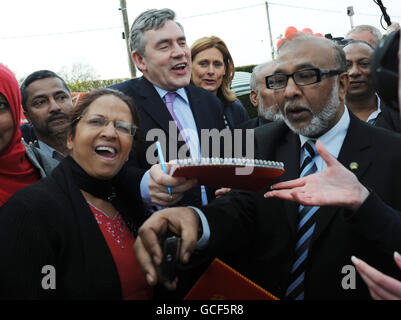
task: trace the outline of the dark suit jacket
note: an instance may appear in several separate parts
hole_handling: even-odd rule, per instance
[[[273,121],[265,120],[265,122],[261,122],[259,118],[257,117],[256,117],[244,122],[237,126],[238,129],[256,129],[256,128],[265,124],[271,123]]]
[[[145,77],[141,77],[127,81],[111,86],[112,89],[116,89],[133,98],[140,118],[140,125],[139,134],[141,135],[142,141],[132,151],[128,164],[129,170],[128,169],[127,179],[139,184],[143,175],[151,166],[146,157],[147,149],[158,139],[151,137],[149,142],[145,140],[147,133],[153,129],[161,129],[167,138],[166,143],[166,161],[176,159],[177,152],[170,153],[171,143],[178,144],[171,149],[179,150],[184,145],[184,141],[173,142],[169,134],[169,121],[174,121],[164,103],[157,92],[154,87]],[[221,130],[225,128],[223,114],[223,106],[219,99],[211,93],[203,89],[191,84],[185,88],[187,93],[194,119],[197,127],[199,137],[201,140],[201,129],[216,129]],[[188,191],[179,205],[201,205],[200,188],[198,187]],[[208,200],[214,199],[214,192],[215,188],[207,188]],[[205,157],[211,156],[211,148],[201,155]]]
[[[241,264],[234,265],[258,284],[279,297],[283,297],[289,282],[290,270],[294,261],[297,221],[297,204],[279,199],[266,199],[262,196],[269,188],[254,194],[242,192],[238,194],[216,199],[211,205],[202,208],[208,220],[211,231],[211,236],[207,251],[210,257],[219,256],[231,263],[229,257],[239,253],[245,255]],[[362,211],[354,213],[338,207],[323,207],[315,214],[317,222],[306,265],[305,286],[305,299],[366,299],[370,297],[366,286],[358,274],[356,280],[356,289],[343,289],[342,282],[347,273],[342,274],[343,266],[352,265],[350,258],[354,255],[363,259],[383,272],[400,279],[401,275],[392,258],[394,250],[400,250],[399,236],[394,238],[401,229],[401,217],[399,213],[382,214],[378,212],[367,214]],[[401,209],[401,147],[401,137],[387,130],[374,127],[359,120],[351,114],[350,126],[340,152],[338,160],[348,168],[351,162],[356,162],[360,165],[354,173],[363,184],[377,194],[388,204],[397,210]],[[298,177],[299,171],[300,139],[282,122],[276,122],[264,126],[255,130],[257,158],[284,162],[286,171],[279,181],[286,181]]]
[[[122,299],[121,284],[113,257],[94,216],[91,210],[65,166],[65,158],[54,170],[51,175],[34,184],[23,189],[13,195],[0,209],[0,299]],[[129,218],[139,225],[144,218],[141,200],[130,195],[128,206],[132,214]],[[48,273],[43,274],[41,268],[46,265],[54,266],[56,273],[56,290],[43,290],[42,285],[42,280]]]
[[[26,123],[19,126],[21,131],[22,137],[27,144],[28,144],[32,143],[35,147],[39,148],[38,140],[36,136],[34,128],[31,124]]]
[[[375,125],[376,126],[380,127],[400,133],[401,133],[401,130],[400,113],[389,107],[385,105],[382,100],[381,105],[381,111],[376,120]]]
[[[260,121],[258,117],[255,117],[238,125],[237,128],[242,129],[254,129],[258,127],[259,127],[259,125]]]
[[[236,128],[242,123],[250,119],[247,111],[240,101],[241,100],[237,100],[231,103],[226,103],[224,106],[224,113],[226,117],[228,124],[230,128]]]

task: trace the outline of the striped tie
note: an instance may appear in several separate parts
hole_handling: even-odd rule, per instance
[[[315,206],[306,206],[300,205],[298,211],[298,218],[297,241],[295,251],[295,261],[291,270],[291,278],[290,285],[287,289],[286,294],[286,299],[300,300],[304,300],[304,289],[305,267],[306,259],[308,254],[310,241],[316,224],[314,217],[315,212],[321,207]],[[315,141],[309,139],[304,145],[304,150],[305,158],[301,167],[300,172],[300,178],[317,172],[317,168],[314,159],[316,155]]]

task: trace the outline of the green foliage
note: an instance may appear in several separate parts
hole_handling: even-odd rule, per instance
[[[252,73],[254,67],[258,65],[246,65],[248,66],[243,66],[237,67],[236,66],[235,71],[240,71]]]
[[[257,108],[254,107],[250,101],[249,96],[249,94],[244,95],[238,96],[238,98],[246,109],[248,113],[250,119],[257,117]],[[236,71],[240,71],[252,73],[253,69],[256,65],[249,65],[245,66],[236,67],[235,70]]]
[[[246,109],[248,113],[250,119],[254,118],[258,116],[257,112],[257,108],[254,107],[251,102],[249,98],[249,94],[244,95],[238,96],[238,98]]]
[[[88,92],[94,89],[107,87],[113,84],[119,83],[129,79],[112,79],[110,80],[97,80],[81,81],[77,81],[72,83],[68,83],[69,89],[70,87],[71,92]]]

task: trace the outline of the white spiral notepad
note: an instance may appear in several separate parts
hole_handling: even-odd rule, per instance
[[[281,162],[262,160],[239,158],[202,158],[198,159],[178,159],[173,163],[169,174],[175,177],[197,178],[199,185],[221,187],[226,187],[245,190],[257,191],[270,185],[285,172],[283,163]]]

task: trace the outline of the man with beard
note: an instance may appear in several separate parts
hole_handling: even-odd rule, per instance
[[[371,57],[375,48],[365,41],[357,40],[353,40],[344,46],[347,62],[347,68],[350,79],[350,83],[346,96],[346,106],[360,119],[374,125],[401,133],[400,118],[399,112],[385,105],[384,103],[376,93],[371,73],[370,62]]]
[[[303,205],[314,206],[318,205],[335,206],[346,206],[358,208],[356,213],[362,219],[368,222],[374,217],[380,216],[380,223],[365,223],[364,231],[373,235],[382,234],[386,236],[377,238],[383,244],[376,243],[386,248],[386,241],[397,242],[399,251],[401,240],[401,212],[389,207],[372,189],[368,194],[355,175],[330,155],[323,146],[318,145],[318,152],[327,164],[327,168],[324,171],[301,178],[276,184],[272,186],[273,191],[267,192],[266,197],[277,197],[287,200],[295,201]],[[367,285],[373,299],[380,300],[401,300],[401,281],[384,274],[353,255],[351,259]],[[386,70],[392,70],[394,78],[398,78],[398,93],[389,91],[384,97],[394,104],[398,99],[398,105],[401,106],[401,64],[397,64],[398,72],[395,65],[386,66]],[[399,268],[401,268],[401,255],[395,250],[394,259]],[[396,35],[398,39],[398,57],[401,58],[401,35]],[[391,52],[389,59],[395,58],[395,52]],[[388,41],[396,41],[394,37]]]
[[[23,125],[21,129],[25,143],[30,143],[39,148],[50,156],[60,161],[67,152],[66,141],[67,132],[70,122],[70,116],[73,106],[70,90],[64,80],[54,72],[47,70],[40,70],[31,74],[25,79],[20,88],[22,101],[22,106],[24,110],[24,114],[26,118],[32,126],[27,125]]]
[[[401,187],[400,151],[401,138],[395,133],[369,125],[355,117],[344,105],[349,79],[344,51],[335,43],[327,39],[310,36],[302,36],[286,43],[281,48],[274,73],[266,78],[268,87],[275,90],[275,95],[284,120],[255,129],[256,158],[285,162],[285,172],[280,178],[281,182],[323,171],[327,165],[316,151],[324,144],[331,155],[354,172],[354,177],[361,182],[357,190],[348,190],[342,198],[343,202],[338,206],[301,206],[294,202],[264,196],[270,186],[254,194],[245,193],[229,194],[200,209],[186,208],[171,208],[154,213],[140,229],[134,246],[138,260],[150,284],[154,285],[159,278],[155,268],[161,261],[161,251],[157,238],[168,230],[178,233],[182,239],[180,254],[180,262],[187,263],[197,244],[202,253],[208,257],[226,257],[240,253],[248,258],[252,255],[247,267],[241,271],[252,280],[278,297],[285,299],[369,299],[369,291],[361,278],[347,271],[354,255],[378,266],[386,273],[399,278],[399,272],[393,264],[392,255],[399,244],[385,236],[388,225],[381,224],[381,215],[359,216],[357,201],[347,202],[356,194],[366,198],[371,189],[394,208],[401,209],[401,200],[398,193]],[[177,286],[177,279],[172,282],[164,282],[172,290]],[[324,195],[329,199],[332,195],[328,189]],[[377,227],[375,233],[370,232],[372,224]],[[342,184],[343,176],[338,176],[338,184]]]
[[[258,117],[249,120],[241,124],[238,128],[245,129],[252,129],[260,126],[264,124],[276,121],[281,120],[281,115],[274,98],[274,91],[266,87],[265,77],[273,73],[275,65],[273,60],[256,66],[251,74],[250,85],[251,91],[249,97],[253,106],[257,108],[258,113]]]

